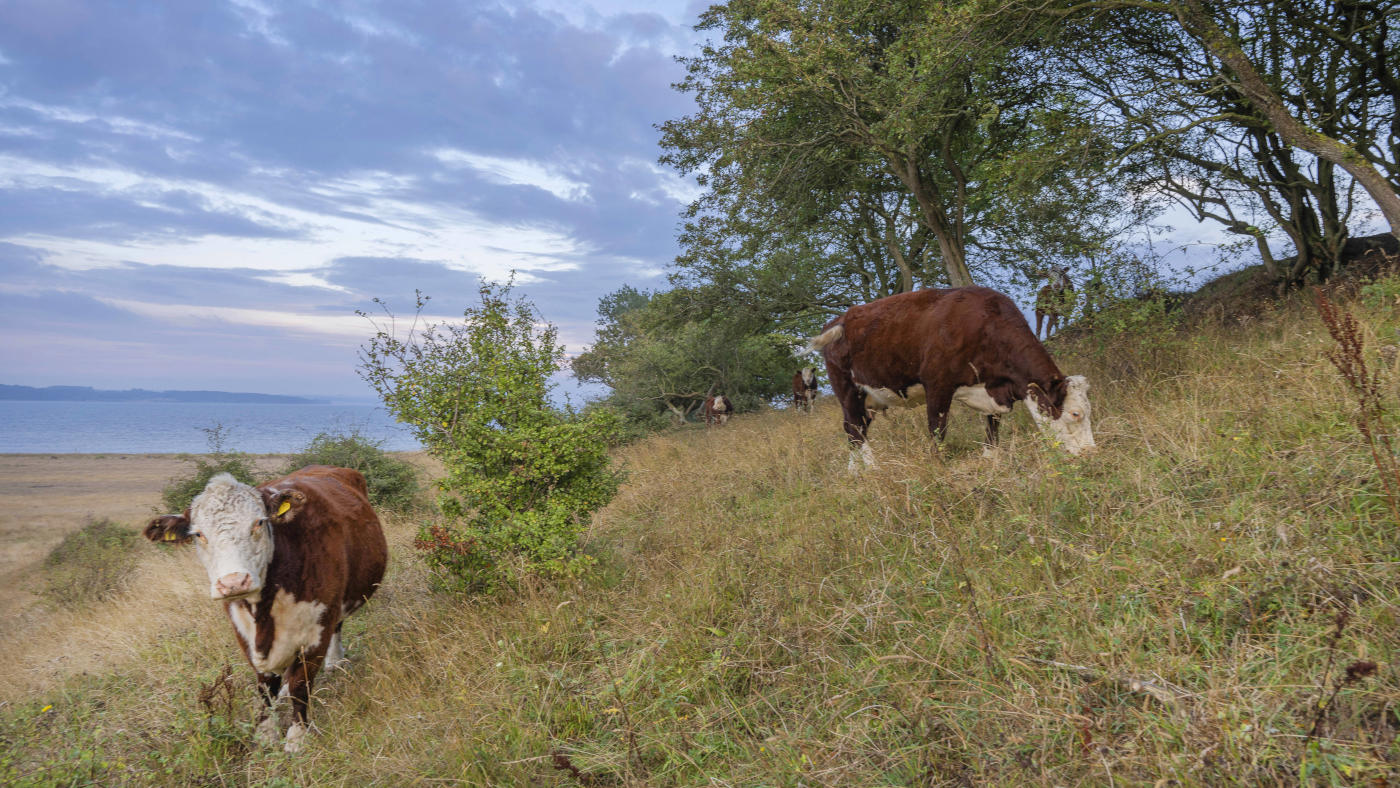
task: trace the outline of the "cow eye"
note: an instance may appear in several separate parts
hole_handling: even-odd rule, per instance
[[[251,532],[253,536],[257,536],[261,534],[264,528],[269,522],[269,518],[260,518],[262,519],[255,520],[252,526]]]
[[[201,532],[196,531],[192,531],[189,535],[199,540],[201,544],[207,544],[208,540]]]

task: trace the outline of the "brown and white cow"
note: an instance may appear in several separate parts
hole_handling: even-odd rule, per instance
[[[1065,377],[1033,334],[1022,312],[1004,294],[981,287],[906,292],[854,307],[826,325],[809,347],[822,350],[833,389],[842,406],[845,431],[867,464],[874,462],[865,440],[872,409],[926,404],[929,431],[940,439],[945,435],[948,411],[954,399],[987,416],[987,444],[995,445],[1000,418],[1018,401],[1025,400],[1034,420],[1074,455],[1094,448],[1087,380],[1081,376]]]
[[[723,395],[717,395],[706,398],[703,408],[703,413],[707,427],[717,424],[722,425],[726,423],[729,417],[733,412],[733,407],[731,401]]]
[[[792,384],[794,408],[810,413],[818,391],[818,384],[814,368],[810,367],[805,367],[793,376]]]
[[[365,478],[353,469],[313,465],[253,488],[226,473],[215,475],[183,514],[154,518],[143,532],[154,543],[192,543],[208,574],[211,598],[223,603],[243,653],[255,671],[265,705],[256,731],[260,741],[273,744],[280,738],[273,707],[280,691],[292,698],[294,720],[286,734],[284,750],[297,753],[307,730],[308,703],[314,678],[321,666],[332,667],[344,657],[339,635],[344,617],[364,604],[381,582],[387,561],[387,546],[381,525],[368,500]]]
[[[1048,338],[1055,330],[1061,318],[1068,316],[1074,309],[1076,296],[1068,275],[1069,267],[1059,267],[1051,270],[1046,284],[1038,291],[1034,309],[1036,321],[1035,337],[1040,338]],[[1042,321],[1045,321],[1043,334],[1041,333]]]

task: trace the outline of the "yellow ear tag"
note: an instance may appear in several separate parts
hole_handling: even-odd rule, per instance
[[[284,501],[280,505],[277,511],[276,515],[280,516],[288,511],[291,507],[290,501]]]
[[[178,539],[178,535],[176,533],[167,531],[163,536],[164,541],[175,541]]]

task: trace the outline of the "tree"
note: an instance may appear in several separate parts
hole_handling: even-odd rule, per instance
[[[689,208],[681,269],[727,268],[739,259],[767,267],[806,251],[831,268],[810,280],[831,286],[812,295],[841,306],[922,286],[973,284],[975,267],[984,281],[1017,269],[1049,268],[1047,257],[1098,246],[1121,203],[1110,196],[1114,183],[1102,177],[1111,146],[1095,142],[1092,117],[1047,81],[1036,79],[1047,17],[1023,10],[991,15],[984,0],[954,3],[737,0],[707,11],[697,29],[719,33],[723,41],[686,60],[689,75],[676,87],[696,96],[697,113],[662,125],[664,161],[696,176],[706,193]]]
[[[1259,240],[1261,254],[1280,276],[1294,276],[1322,259],[1322,266],[1335,259],[1345,240],[1350,188],[1360,186],[1375,200],[1393,233],[1400,231],[1400,117],[1400,36],[1389,26],[1400,6],[1391,0],[1366,4],[1325,0],[1258,1],[1205,4],[1197,0],[1104,0],[1088,3],[1067,2],[1059,9],[1085,32],[1103,26],[1081,50],[1093,69],[1078,72],[1088,84],[1115,82],[1132,73],[1112,94],[1113,105],[1142,124],[1142,144],[1153,148],[1176,161],[1175,171],[1160,181],[1204,216]],[[1293,271],[1285,272],[1272,259],[1258,224],[1233,213],[1239,205],[1254,206],[1288,233],[1298,251]],[[1348,183],[1337,185],[1342,172]]]
[[[424,524],[417,543],[445,586],[459,590],[480,590],[511,584],[528,574],[555,576],[579,572],[589,561],[578,553],[578,540],[592,513],[613,497],[620,480],[607,455],[618,425],[605,410],[581,414],[551,406],[549,376],[560,369],[564,358],[554,325],[542,324],[529,302],[510,299],[511,285],[481,284],[479,304],[465,308],[462,322],[412,327],[402,339],[396,333],[392,314],[362,349],[360,372],[399,421],[407,424],[428,452],[443,463],[446,475],[438,483],[442,521]],[[416,306],[420,312],[427,298],[420,295]]]
[[[621,410],[629,420],[645,423],[667,414],[674,423],[683,423],[711,394],[724,393],[741,409],[755,406],[789,390],[792,372],[801,365],[791,354],[796,338],[771,332],[769,321],[741,308],[717,311],[708,295],[683,288],[648,295],[626,286],[600,300],[597,342],[573,361],[574,374],[581,381],[603,383],[613,390],[605,402]]]

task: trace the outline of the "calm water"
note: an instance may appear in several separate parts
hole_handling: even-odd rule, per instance
[[[412,450],[420,448],[409,432],[378,406],[346,404],[254,404],[232,403],[98,402],[50,402],[0,401],[0,453],[201,453],[209,450],[205,429],[221,424],[228,434],[224,449],[253,453],[281,453],[300,449],[319,432],[345,433],[354,430],[374,440],[382,440],[385,450]]]

